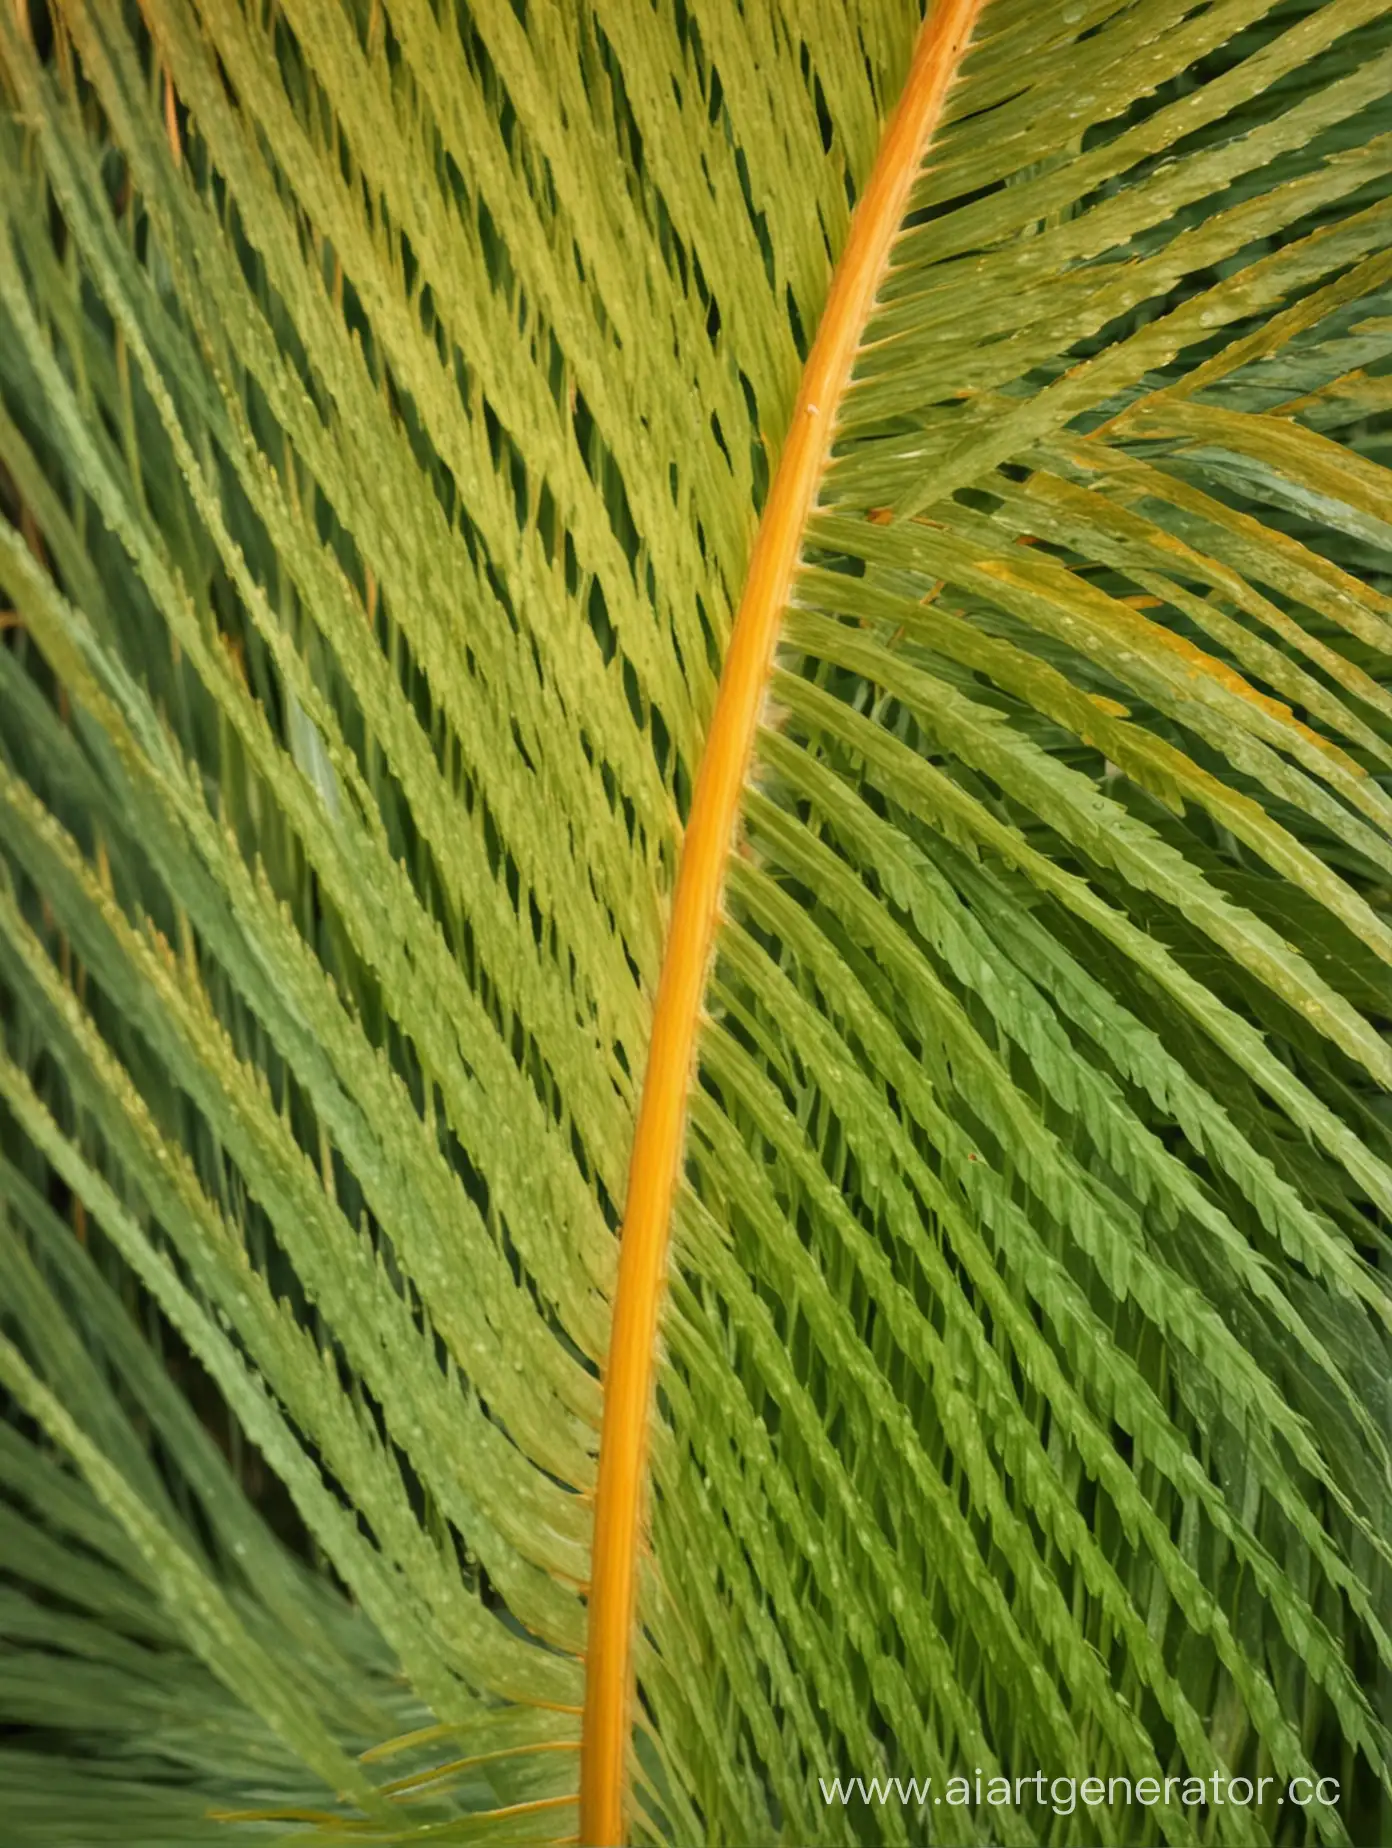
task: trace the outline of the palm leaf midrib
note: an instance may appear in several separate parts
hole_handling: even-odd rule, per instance
[[[758,532],[723,666],[714,712],[701,755],[681,853],[629,1169],[608,1354],[596,1500],[586,1657],[586,1707],[581,1764],[581,1835],[590,1844],[616,1843],[622,1838],[637,1550],[663,1276],[701,1003],[723,890],[725,868],[776,639],[802,549],[804,530],[829,458],[840,404],[918,173],[984,0],[941,0],[924,23],[902,96],[888,125],[830,287]]]

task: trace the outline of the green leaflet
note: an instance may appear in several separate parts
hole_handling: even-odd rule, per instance
[[[362,1778],[340,1754],[311,1710],[288,1690],[273,1692],[272,1665],[242,1629],[223,1598],[157,1520],[151,1517],[125,1483],[36,1378],[10,1343],[0,1343],[0,1371],[19,1404],[73,1457],[97,1495],[122,1524],[142,1554],[147,1570],[159,1581],[162,1596],[200,1653],[233,1688],[254,1686],[270,1721],[314,1770],[350,1798],[366,1790]]]

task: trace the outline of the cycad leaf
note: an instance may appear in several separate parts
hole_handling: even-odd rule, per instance
[[[0,1496],[0,1805],[17,1844],[218,1841],[1353,1842],[1385,1834],[1392,1786],[1392,1294],[1392,587],[1388,573],[1392,11],[1385,0],[1138,0],[688,4],[22,0],[0,11]]]

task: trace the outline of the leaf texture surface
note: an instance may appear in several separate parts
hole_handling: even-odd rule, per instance
[[[1392,1786],[1392,1397],[1392,584],[1388,563],[1392,13],[1384,0],[761,3],[27,0],[0,10],[0,1713],[0,1806],[20,1847],[214,1841],[1348,1843],[1382,1838]],[[1252,1801],[1198,1804],[1165,1779],[1250,1780]],[[1063,1814],[1034,1772],[1107,1785]],[[1009,1803],[946,1793],[1011,1778]],[[1338,1799],[1281,1802],[1301,1777]]]

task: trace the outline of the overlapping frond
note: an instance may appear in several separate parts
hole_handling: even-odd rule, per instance
[[[574,1839],[595,1478],[620,1217],[683,831],[749,552],[830,280],[914,46],[918,6],[278,2],[0,8],[0,1172],[0,1716],[29,1731],[0,1757],[0,1799],[18,1842],[319,1838]],[[1387,563],[1392,15],[1384,0],[986,2],[864,331],[781,631],[704,1001],[662,1329],[627,1818],[634,1837],[686,1841],[1360,1840],[1392,1781],[1388,1215],[1392,1200],[1392,594]],[[1075,1812],[826,1804],[819,1778],[973,1772],[1272,1777],[1267,1807]],[[1344,1798],[1283,1818],[1275,1783],[1330,1773]]]
[[[93,1503],[74,1539],[116,1553],[144,1622],[152,1584],[170,1591],[168,1691],[225,1684],[259,1724],[264,1777],[215,1755],[224,1808],[333,1809],[333,1793],[374,1817],[496,1813],[502,1836],[572,1831],[590,1511],[616,1215],[682,811],[761,489],[831,264],[910,44],[912,20],[831,10],[795,34],[784,20],[644,23],[637,8],[518,19],[512,8],[152,8],[141,22],[86,5],[4,13],[3,578],[16,626],[3,669],[7,1222],[58,1327],[82,1328],[94,1369],[91,1396],[72,1383],[16,1282],[4,1384],[48,1474]],[[230,1543],[182,1446],[114,1447],[102,1399],[147,1350],[124,1324],[119,1351],[70,1292],[101,1286],[123,1296],[288,1496],[285,1513],[361,1611],[309,1679],[297,1574],[266,1530]],[[149,1784],[199,1782],[210,1750],[155,1735],[127,1767],[129,1713],[84,1718],[65,1645],[39,1632],[12,1672],[9,1717],[66,1724],[137,1806]],[[7,1810],[37,1837],[69,1827],[42,1754],[9,1757]],[[462,1758],[471,1769],[418,1780],[350,1753],[434,1725],[403,1765]],[[57,1279],[29,1207],[81,1228],[87,1269]],[[819,175],[816,213],[766,191],[780,148]],[[50,1500],[7,1471],[19,1519],[57,1522]],[[70,1622],[92,1625],[108,1607],[75,1576]],[[18,1632],[45,1603],[25,1555]]]

